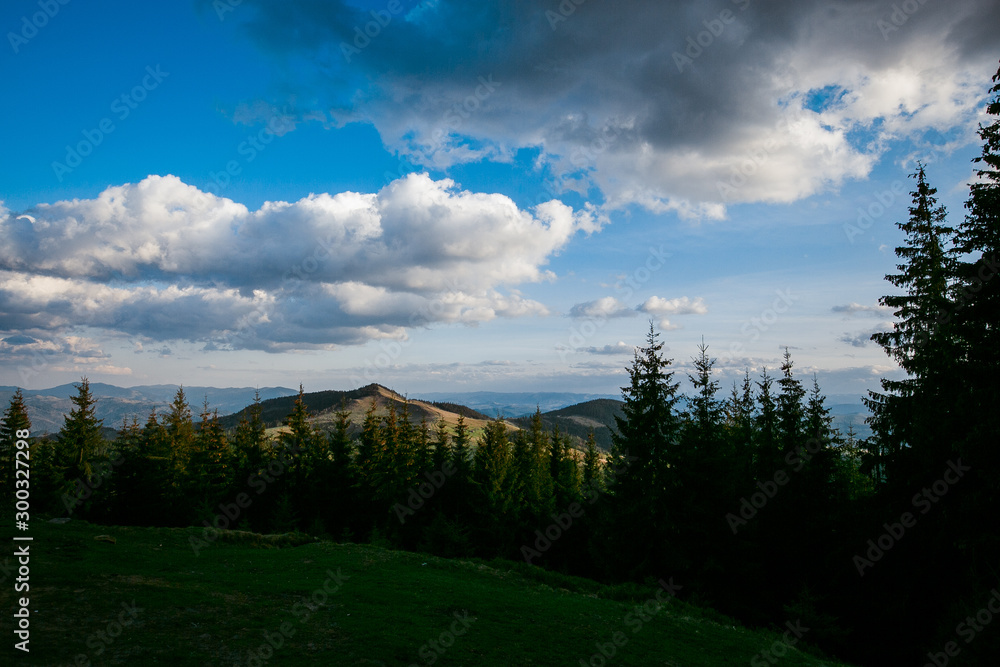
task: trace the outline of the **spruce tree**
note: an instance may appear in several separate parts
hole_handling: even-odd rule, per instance
[[[510,476],[511,450],[507,426],[500,415],[488,422],[484,429],[475,452],[473,461],[474,473],[474,480],[480,489],[488,505],[495,509],[502,509]]]
[[[530,463],[531,473],[525,473],[527,478],[532,478],[528,484],[528,491],[531,495],[538,515],[546,515],[555,509],[554,489],[551,475],[546,473],[548,462],[547,454],[549,439],[544,427],[540,406],[536,404],[536,411],[532,416],[526,436],[526,443],[531,459]],[[526,468],[530,462],[525,461]]]
[[[116,514],[119,522],[129,525],[184,525],[190,518],[187,512],[190,502],[175,469],[170,434],[153,409],[142,427],[128,428],[117,438],[116,447],[123,460],[115,476]]]
[[[632,366],[628,369],[630,384],[622,389],[624,403],[621,416],[616,416],[617,433],[612,435],[615,464],[621,466],[628,465],[629,473],[617,486],[619,495],[634,491],[637,498],[644,496],[651,502],[660,501],[671,482],[670,466],[675,462],[676,454],[674,450],[679,438],[680,420],[675,411],[678,383],[672,382],[674,372],[666,370],[673,361],[662,356],[663,344],[658,341],[659,335],[650,323],[646,346],[636,349]]]
[[[187,469],[194,445],[194,428],[191,410],[182,385],[177,391],[164,420],[164,424],[170,444],[172,463],[176,477],[179,481],[187,475]]]
[[[284,451],[286,456],[292,463],[293,487],[301,484],[316,454],[314,450],[316,442],[314,430],[309,421],[309,411],[304,399],[304,389],[300,383],[299,391],[293,404],[292,412],[285,418],[284,423],[286,429],[279,437],[279,442]]]
[[[353,449],[349,433],[351,412],[343,407],[336,414],[334,429],[330,432],[328,440],[328,448],[332,460],[338,471],[349,472],[353,465]]]
[[[722,562],[732,543],[732,535],[726,523],[720,521],[738,502],[739,496],[732,493],[738,486],[739,463],[733,455],[732,442],[725,434],[724,405],[716,396],[720,387],[712,376],[715,360],[708,355],[708,346],[702,341],[698,348],[699,355],[692,359],[695,373],[687,375],[693,390],[684,419],[678,457],[676,503],[685,509],[675,519],[677,533],[676,550],[683,553],[685,561],[695,564],[689,576],[707,586],[714,585]]]
[[[585,494],[595,494],[603,491],[603,484],[600,455],[597,446],[594,431],[590,430],[588,434],[583,462],[582,479],[583,488]]]
[[[706,446],[719,440],[719,431],[722,425],[724,416],[724,405],[715,396],[719,390],[718,382],[712,379],[712,372],[715,361],[707,355],[708,346],[702,341],[698,348],[700,355],[692,360],[695,371],[694,375],[689,374],[688,378],[693,387],[694,391],[687,417],[690,427],[696,430],[696,441]]]
[[[424,473],[432,470],[433,460],[433,453],[431,442],[430,431],[426,416],[422,416],[419,426],[413,432],[414,456],[415,464],[413,478],[417,478]]]
[[[469,443],[468,427],[465,422],[464,416],[460,414],[457,419],[454,436],[452,442],[452,451],[453,461],[456,471],[456,478],[463,480],[468,480],[471,476],[471,457]]]
[[[681,510],[675,502],[677,486],[677,447],[680,436],[681,422],[675,411],[679,383],[673,382],[673,372],[668,370],[672,362],[662,355],[663,346],[651,322],[645,345],[635,351],[632,366],[628,369],[630,384],[622,389],[624,403],[621,416],[616,416],[617,433],[612,434],[613,444],[609,471],[614,481],[608,485],[613,495],[613,522],[619,544],[630,543],[630,548],[622,563],[632,575],[661,571],[674,530],[674,513]]]
[[[786,453],[803,444],[806,438],[805,425],[804,400],[806,392],[801,383],[792,372],[793,364],[789,350],[786,347],[781,368],[782,376],[778,381],[780,390],[777,400],[777,420],[781,451]]]
[[[742,383],[734,382],[730,397],[725,403],[724,409],[726,437],[730,443],[729,447],[734,459],[734,470],[737,478],[734,482],[734,490],[740,490],[752,485],[753,478],[755,401],[753,390],[754,385],[747,368]],[[742,491],[738,495],[743,496]]]
[[[441,471],[451,459],[450,437],[447,425],[442,416],[436,424],[435,437],[432,454],[432,466],[434,470]]]
[[[358,507],[354,523],[354,532],[360,534],[370,531],[378,514],[375,509],[377,490],[377,458],[382,447],[382,432],[376,411],[377,405],[374,397],[365,413],[358,439],[355,460],[355,468],[357,475],[355,482]]]
[[[692,360],[696,374],[687,375],[694,391],[684,418],[681,442],[678,455],[678,475],[684,488],[682,496],[694,513],[705,511],[712,513],[712,507],[725,497],[727,490],[733,487],[734,481],[731,466],[735,464],[730,449],[730,441],[723,437],[724,406],[716,397],[719,387],[718,382],[712,379],[713,360],[707,354],[708,346],[702,341],[698,348],[700,354]],[[695,518],[693,523],[703,523],[700,519]]]
[[[566,473],[566,467],[564,463],[568,446],[557,424],[549,435],[547,468],[553,494],[553,501],[556,509],[564,507],[568,504],[568,479]]]
[[[534,493],[536,487],[535,476],[536,467],[534,458],[525,430],[520,430],[513,433],[511,440],[511,481],[509,487],[513,507],[512,511],[516,514],[518,522],[523,525],[534,524],[533,517],[537,509],[537,499]]]
[[[409,398],[404,398],[398,421],[398,429],[397,444],[393,459],[396,463],[395,470],[397,488],[406,491],[423,469],[424,462],[429,459],[429,451],[426,446],[429,442],[423,441],[423,449],[420,441],[421,435],[411,420]]]
[[[248,476],[259,474],[264,464],[265,451],[269,443],[262,417],[262,408],[259,390],[256,390],[253,402],[241,418],[237,426],[232,442],[236,464],[241,472],[236,478],[245,480]]]
[[[737,440],[747,440],[748,433],[751,429],[755,410],[753,391],[753,382],[747,369],[741,384],[734,381],[730,396],[725,405],[725,420],[727,428],[732,432],[737,434]]]
[[[217,410],[210,410],[207,397],[204,403],[194,441],[194,447],[191,460],[191,477],[198,491],[210,501],[214,495],[220,494],[227,484],[231,470],[231,459],[229,445],[224,431],[220,424]]]
[[[956,267],[957,283],[955,294],[955,330],[960,342],[957,373],[963,380],[962,398],[957,403],[961,432],[956,428],[955,438],[958,451],[975,458],[979,467],[976,476],[983,480],[985,494],[981,499],[984,507],[997,507],[1000,502],[1000,448],[993,445],[1000,430],[1000,389],[996,380],[1000,371],[1000,220],[1000,68],[993,77],[985,112],[992,121],[979,127],[978,133],[983,143],[980,155],[974,159],[976,180],[970,187],[970,194],[965,206],[967,213],[956,234],[956,251],[960,259]]]
[[[307,483],[307,503],[309,512],[319,520],[322,526],[310,526],[310,532],[324,531],[336,538],[344,538],[350,535],[350,519],[354,506],[354,485],[356,480],[353,458],[353,448],[349,433],[350,423],[350,411],[343,405],[335,414],[334,425],[325,438],[319,433],[315,434],[316,441],[315,451],[317,455],[313,461]]]
[[[837,448],[840,441],[840,435],[832,426],[831,410],[825,406],[825,397],[822,393],[818,382],[818,378],[814,375],[812,388],[809,393],[805,411],[805,417],[807,441],[806,453],[810,455],[804,478],[812,511],[822,512],[826,516],[830,516],[839,509],[842,502],[846,502],[847,492],[847,480],[846,467]]]
[[[372,481],[379,504],[387,508],[404,497],[413,478],[413,467],[412,446],[409,441],[411,430],[408,426],[403,426],[396,411],[395,401],[389,400],[387,413],[381,420],[378,442],[373,460]]]
[[[74,406],[66,417],[57,438],[56,445],[57,466],[63,471],[64,482],[70,486],[89,480],[92,471],[91,464],[94,457],[105,448],[105,442],[102,432],[103,420],[97,419],[95,414],[96,402],[90,391],[89,380],[84,376],[78,386],[78,394],[70,398]]]
[[[376,451],[380,446],[379,420],[376,414],[376,402],[373,400],[367,409],[361,425],[355,461],[359,474],[359,482],[369,487],[374,471],[374,462]]]
[[[954,415],[949,421],[953,455],[972,470],[964,475],[962,492],[946,505],[941,515],[948,523],[941,542],[962,545],[965,599],[972,600],[979,590],[989,589],[996,577],[996,563],[1000,561],[1000,538],[992,528],[1000,508],[1000,448],[997,443],[1000,432],[1000,390],[997,379],[1000,374],[1000,233],[1000,72],[1000,68],[993,76],[986,107],[988,123],[979,127],[978,133],[982,143],[981,154],[974,159],[976,176],[965,204],[966,216],[958,227],[955,240],[957,258],[953,332],[958,342],[951,367],[962,383],[950,405]],[[981,647],[980,660],[987,660],[1000,652],[999,641]],[[975,611],[973,604],[965,604],[967,612]]]
[[[510,513],[512,501],[510,489],[512,479],[511,460],[511,449],[507,425],[499,415],[485,425],[473,458],[473,490],[475,524],[479,534],[476,542],[484,553],[502,553],[510,547],[509,542],[512,538],[511,529],[514,517]]]
[[[31,442],[24,434],[30,432],[32,427],[24,400],[23,392],[19,387],[13,395],[0,423],[0,501],[2,505],[0,511],[7,512],[13,505],[16,475],[15,470],[15,459],[18,448],[16,443],[20,440]]]
[[[997,363],[996,351],[1000,342],[997,324],[1000,320],[1000,281],[996,278],[1000,270],[1000,68],[992,79],[994,84],[989,91],[993,97],[987,102],[986,113],[994,119],[988,125],[980,125],[978,133],[983,142],[980,156],[974,157],[976,180],[970,187],[970,194],[965,206],[967,213],[955,236],[955,248],[961,259],[956,269],[959,282],[956,297],[956,307],[970,367],[965,370],[973,371],[981,364],[981,375],[976,376],[977,388],[987,390],[985,395],[995,401],[998,393],[993,373]]]
[[[947,226],[945,208],[937,205],[936,190],[929,185],[923,165],[918,163],[917,171],[911,175],[916,181],[908,220],[896,224],[906,234],[904,245],[896,247],[899,273],[887,275],[885,279],[905,293],[881,297],[880,304],[893,308],[898,321],[891,331],[876,333],[872,337],[909,376],[901,380],[882,379],[883,393],[870,392],[866,402],[873,415],[871,422],[892,474],[902,476],[900,483],[916,474],[918,470],[947,459],[947,443],[956,425],[944,417],[949,411],[947,407],[957,394],[955,362],[960,353],[956,348],[951,315],[954,311],[950,287],[956,264],[945,246],[954,230]]]
[[[449,449],[449,460],[454,471],[442,491],[442,501],[439,505],[448,519],[458,524],[469,525],[475,520],[471,505],[474,501],[472,474],[472,462],[469,429],[464,417],[461,413],[457,418]]]
[[[776,470],[784,466],[784,457],[779,436],[779,425],[777,404],[772,390],[773,386],[773,377],[769,375],[766,366],[761,371],[761,378],[757,383],[758,391],[756,399],[757,405],[754,433],[754,457],[753,470],[755,479],[760,480],[772,478]]]

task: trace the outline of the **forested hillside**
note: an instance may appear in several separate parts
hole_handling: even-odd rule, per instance
[[[612,448],[612,434],[615,430],[616,418],[622,415],[622,402],[610,399],[597,399],[541,414],[542,425],[548,430],[558,429],[569,438],[575,447],[583,449],[591,432],[599,449],[607,451]],[[519,417],[510,421],[523,428],[529,428],[533,417]]]

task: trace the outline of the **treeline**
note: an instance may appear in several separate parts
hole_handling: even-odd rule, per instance
[[[202,526],[190,543],[195,554],[211,546],[222,529],[245,529],[265,533],[299,531],[341,540],[365,541],[448,556],[502,557],[606,580],[642,580],[647,577],[676,576],[693,598],[758,624],[780,620],[785,604],[798,605],[797,617],[820,621],[814,590],[825,590],[831,526],[843,525],[857,503],[874,492],[873,467],[861,443],[834,430],[818,385],[807,392],[796,376],[788,352],[778,377],[746,378],[722,401],[705,346],[695,360],[694,395],[686,412],[677,413],[678,388],[652,326],[646,344],[636,353],[611,453],[600,452],[591,437],[584,452],[573,449],[559,429],[545,430],[538,411],[523,429],[513,430],[498,416],[473,441],[462,415],[455,425],[411,421],[407,403],[378,411],[374,397],[358,430],[346,410],[337,411],[332,430],[320,432],[312,424],[301,391],[277,436],[267,435],[257,400],[236,428],[227,432],[206,405],[197,424],[181,387],[166,413],[124,425],[115,441],[105,442],[86,378],[80,384],[74,407],[57,437],[36,441],[31,448],[33,510],[118,525]],[[0,434],[7,452],[7,434],[31,425],[19,392],[5,414]],[[812,626],[816,639],[847,632],[831,620]]]

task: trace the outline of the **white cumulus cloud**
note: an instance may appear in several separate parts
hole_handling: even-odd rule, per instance
[[[18,215],[4,209],[0,218],[0,334],[28,330],[54,331],[83,326],[158,340],[190,340],[231,347],[276,350],[362,343],[369,339],[406,337],[406,328],[443,322],[473,324],[503,317],[547,315],[546,306],[521,296],[515,286],[555,278],[544,266],[579,231],[590,233],[600,228],[600,217],[590,208],[577,211],[555,200],[524,211],[505,195],[464,191],[451,180],[435,181],[425,174],[410,174],[373,193],[318,193],[294,202],[270,201],[254,212],[236,202],[201,191],[173,176],[151,176],[138,183],[109,187],[95,198],[40,204]]]

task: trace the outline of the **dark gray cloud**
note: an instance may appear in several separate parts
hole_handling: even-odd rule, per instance
[[[37,339],[22,335],[15,335],[3,339],[2,342],[8,346],[13,347],[28,345],[35,343]]]
[[[837,339],[854,347],[865,347],[872,343],[871,338],[874,334],[892,330],[894,325],[890,322],[880,322],[877,326],[863,331],[851,333],[845,333]]]
[[[384,26],[372,25],[369,11],[344,2],[245,0],[248,36],[283,64],[284,88],[261,95],[320,100],[307,114],[320,114],[334,125],[357,120],[374,123],[388,147],[431,166],[486,159],[507,159],[517,147],[541,148],[541,161],[557,174],[583,178],[600,187],[610,206],[639,202],[654,211],[674,210],[683,215],[723,216],[722,204],[740,201],[791,201],[867,175],[890,139],[967,125],[996,66],[1000,4],[989,0],[960,0],[956,2],[822,2],[731,0],[667,2],[658,1],[556,3],[438,0],[411,12],[416,3],[403,3]],[[838,92],[829,100],[823,90]]]
[[[621,341],[614,344],[608,344],[601,347],[591,347],[581,348],[581,351],[589,354],[613,356],[624,355],[632,355],[637,348],[633,345],[629,345]]]

